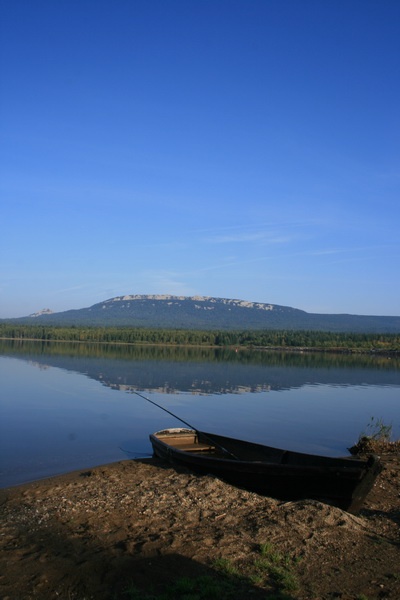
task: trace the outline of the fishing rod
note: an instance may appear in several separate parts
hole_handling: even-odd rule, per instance
[[[199,431],[193,426],[176,415],[164,407],[156,403],[155,401],[151,400],[147,397],[136,391],[132,390],[130,391],[143,399],[154,405],[169,414],[176,419],[180,421],[191,429],[192,429],[197,432]]]
[[[198,434],[202,433],[201,434],[204,438],[209,440],[214,445],[220,448],[223,452],[231,457],[236,460],[239,460],[237,456],[236,456],[231,452],[225,448],[220,444],[202,432],[186,421],[176,415],[169,410],[152,400],[140,393],[134,390],[130,390],[130,391],[143,399],[159,408],[181,422],[188,427],[193,430]]]

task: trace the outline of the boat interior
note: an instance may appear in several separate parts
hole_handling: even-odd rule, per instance
[[[214,456],[218,453],[218,448],[211,439],[208,440],[203,438],[200,442],[198,433],[194,431],[181,431],[167,430],[165,431],[156,433],[155,436],[169,445],[179,450],[190,453],[210,454]],[[221,451],[221,456],[226,455]]]
[[[243,441],[226,438],[212,434],[188,430],[166,430],[155,434],[156,437],[168,445],[178,450],[192,454],[199,454],[216,458],[220,458],[244,461],[266,461],[270,463],[281,464],[285,464],[291,453],[287,451],[267,447]]]

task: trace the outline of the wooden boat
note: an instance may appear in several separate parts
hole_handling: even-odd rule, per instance
[[[341,508],[355,514],[361,507],[376,478],[383,468],[378,457],[372,455],[365,459],[351,457],[336,458],[313,455],[284,450],[213,434],[182,428],[174,428],[159,431],[149,436],[155,456],[199,473],[214,475],[236,486],[264,495],[286,500],[315,499]]]

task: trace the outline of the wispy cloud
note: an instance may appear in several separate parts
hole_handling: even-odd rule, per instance
[[[370,244],[372,245],[356,246],[352,247],[348,246],[332,248],[320,249],[305,252],[306,255],[313,256],[331,255],[346,254],[353,255],[356,253],[360,253],[375,252],[379,250],[386,249],[394,248],[399,245],[393,244]],[[365,259],[368,256],[365,254]]]
[[[249,232],[243,231],[242,232],[230,233],[231,234],[223,233],[217,233],[214,235],[207,236],[202,239],[202,243],[217,244],[234,244],[255,243],[260,245],[279,244],[289,243],[294,240],[294,236],[278,232],[264,231]]]
[[[278,258],[281,260],[301,258],[324,257],[337,257],[337,259],[330,261],[331,263],[361,260],[369,260],[371,255],[367,252],[374,252],[383,245],[370,245],[372,246],[349,248],[351,247],[324,248],[312,250],[297,250],[285,252],[265,254],[244,258],[230,256],[202,267],[192,270],[191,274],[225,269],[229,267],[236,267],[269,261],[273,261]],[[184,278],[187,274],[182,273],[180,277]],[[361,252],[365,254],[360,255]]]
[[[259,241],[265,238],[265,232],[249,233],[242,233],[230,234],[215,234],[217,235],[207,237],[203,239],[204,242],[220,244],[229,243],[235,243],[252,242]]]
[[[201,239],[202,243],[211,244],[251,244],[262,246],[296,243],[300,240],[309,238],[321,229],[321,221],[317,219],[293,220],[288,219],[287,221],[267,221],[255,223],[245,223],[241,225],[224,226],[212,229],[200,230],[198,233]]]
[[[186,283],[185,279],[188,274],[186,273],[180,273],[176,271],[164,270],[158,271],[149,271],[141,275],[140,279],[146,282],[146,293],[159,293],[175,295],[193,295],[197,292],[193,288]]]

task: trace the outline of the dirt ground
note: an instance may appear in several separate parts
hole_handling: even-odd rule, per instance
[[[369,600],[380,598],[399,600],[400,593],[400,454],[382,457],[385,466],[359,515],[355,516],[333,507],[314,501],[284,502],[236,489],[213,477],[200,477],[166,465],[155,459],[122,462],[78,472],[0,491],[1,526],[0,599],[5,600],[54,599],[77,600],[137,600],[178,598],[188,600],[263,598]]]

